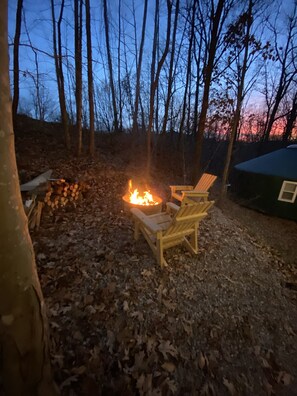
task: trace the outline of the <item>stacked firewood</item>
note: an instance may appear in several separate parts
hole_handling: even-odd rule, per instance
[[[48,190],[45,195],[44,200],[45,204],[47,204],[51,209],[55,209],[59,208],[64,207],[68,204],[76,205],[76,202],[80,197],[82,189],[81,185],[77,181],[73,181],[65,179],[59,179],[55,180],[49,180],[49,186]]]

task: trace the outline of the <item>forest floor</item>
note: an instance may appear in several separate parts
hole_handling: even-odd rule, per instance
[[[95,159],[72,157],[64,150],[61,137],[54,127],[45,129],[22,125],[16,132],[16,152],[21,183],[26,181],[51,168],[54,178],[65,177],[77,179],[89,187],[78,204],[51,212],[44,208],[40,229],[31,231],[39,276],[46,302],[51,336],[51,353],[55,378],[63,396],[134,395],[297,395],[297,291],[291,287],[297,280],[297,222],[264,215],[245,208],[228,199],[221,208],[214,206],[207,217],[201,224],[199,240],[200,252],[193,258],[181,247],[169,249],[165,254],[168,265],[162,270],[158,267],[150,249],[143,238],[134,241],[132,219],[123,206],[122,196],[126,191],[128,178],[140,176],[140,168],[135,162],[123,160],[124,150],[116,139],[109,145],[99,147]],[[174,172],[159,171],[154,171],[153,188],[165,201],[169,199],[168,185],[181,181],[174,179]],[[211,193],[216,198],[215,187]]]

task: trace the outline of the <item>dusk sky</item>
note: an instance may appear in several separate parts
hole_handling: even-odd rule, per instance
[[[59,112],[59,105],[57,97],[57,88],[53,56],[51,9],[49,0],[42,2],[30,0],[24,0],[23,9],[23,19],[21,35],[20,58],[20,100],[19,111],[24,112],[30,112],[34,100],[36,85],[36,58],[38,62],[39,82],[40,90],[48,102],[51,110],[47,117],[55,118]],[[92,40],[93,54],[93,71],[95,83],[104,91],[104,84],[108,84],[107,64],[102,5],[102,0],[91,1]],[[132,0],[122,1],[121,10],[122,17],[121,64],[122,79],[127,72],[135,78],[135,52],[134,25],[132,9]],[[62,43],[64,55],[64,66],[68,71],[64,77],[69,99],[73,97],[74,65],[74,54],[73,1],[66,0],[65,4],[64,21],[62,27]],[[155,2],[150,0],[148,8],[147,23],[142,72],[142,82],[144,92],[149,92],[150,65],[153,29],[154,8]],[[113,60],[114,74],[118,67],[117,47],[118,43],[118,12],[119,0],[112,0],[108,2],[110,30],[110,38]],[[180,15],[177,36],[181,42],[180,64],[177,70],[176,90],[182,95],[186,65],[186,53],[188,45],[187,36],[182,36],[182,30],[185,19]],[[258,80],[246,97],[248,101],[247,108],[257,112],[262,108],[264,97],[261,93],[263,81],[258,73]],[[281,11],[277,18],[278,38],[280,45],[286,36],[286,14],[290,13],[293,1],[278,6]],[[9,43],[13,44],[17,0],[9,0]],[[137,35],[137,45],[139,50],[143,10],[143,2],[136,0],[135,5],[135,19]],[[160,49],[165,40],[166,26],[166,3],[161,0],[160,19]],[[268,16],[271,24],[275,22],[277,2],[266,4],[262,12],[262,16]],[[84,36],[83,41],[83,69],[84,81],[86,81],[86,44]],[[274,65],[270,64],[268,72],[271,76],[271,84],[277,77],[277,68],[273,69]],[[265,40],[272,40],[272,34],[270,29],[266,28],[264,35]],[[255,29],[260,32],[263,25],[260,18],[255,24]],[[59,11],[59,2],[56,2],[56,18]],[[257,66],[256,64],[248,73],[254,73]],[[12,64],[12,44],[10,49],[10,59]],[[243,3],[239,3],[237,7],[237,13]],[[183,0],[180,5],[185,5],[187,1]],[[216,80],[212,85],[216,89]],[[127,60],[127,68],[123,66]],[[163,78],[167,79],[164,71]],[[169,60],[165,60],[168,66]]]
[[[42,76],[42,82],[51,90],[56,91],[56,78],[54,68],[54,62],[51,55],[53,51],[52,36],[52,28],[50,2],[44,1],[24,0],[23,22],[21,36],[21,44],[26,44],[20,46],[20,69],[23,73],[20,79],[20,95],[26,98],[34,88],[34,83],[29,73],[36,74],[35,59],[35,55],[30,46],[30,42],[38,50],[38,57],[39,71]],[[105,41],[104,33],[102,5],[100,0],[96,1],[91,1],[91,12],[93,44],[92,42],[94,64],[93,62],[94,74],[98,79],[105,79],[104,72],[102,68],[103,57],[105,58]],[[67,48],[68,55],[71,63],[74,64],[74,52],[73,9],[72,0],[65,1],[65,13],[64,17],[66,21],[63,27],[63,46]],[[110,18],[111,27],[110,31],[111,39],[111,46],[117,45],[117,40],[114,29],[117,29],[118,7],[118,0],[112,0],[107,2],[111,14]],[[128,46],[132,53],[134,50],[132,46],[133,29],[130,24],[131,20],[131,8],[123,2],[122,7],[122,13],[123,17],[127,22],[125,25],[125,34]],[[9,44],[13,43],[15,27],[15,23],[17,0],[10,0],[8,9],[9,15]],[[146,43],[151,42],[154,7],[152,1],[149,1],[147,23]],[[140,40],[143,6],[142,1],[136,1],[135,6],[138,40]],[[83,44],[83,50],[86,57],[86,44],[84,39]],[[12,44],[10,47],[10,59],[12,62]],[[150,57],[150,52],[145,55]],[[132,63],[130,67],[136,67]]]

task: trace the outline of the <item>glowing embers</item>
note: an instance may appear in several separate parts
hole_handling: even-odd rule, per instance
[[[138,188],[133,189],[132,186],[132,180],[129,180],[129,190],[128,194],[129,198],[129,202],[136,205],[157,205],[161,202],[159,197],[155,197],[151,194],[149,190],[144,191],[143,194],[139,193]]]
[[[128,208],[137,207],[143,210],[147,213],[157,213],[161,211],[162,205],[162,199],[155,195],[153,195],[149,189],[143,189],[139,186],[133,186],[132,181],[133,180],[129,180],[128,187],[128,192],[122,197],[125,203],[127,204]]]

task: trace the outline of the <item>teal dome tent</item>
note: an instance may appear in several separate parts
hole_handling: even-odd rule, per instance
[[[234,179],[231,185],[232,192],[241,200],[242,204],[257,210],[277,216],[297,220],[297,145],[295,144],[287,147],[239,164],[234,167]]]

